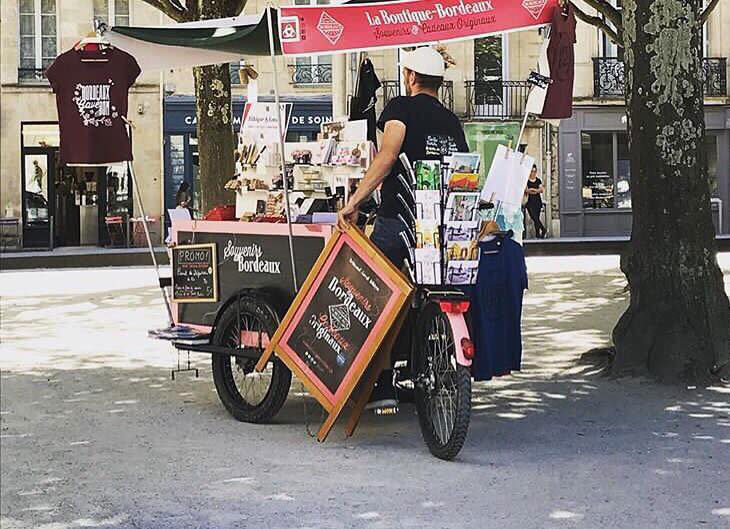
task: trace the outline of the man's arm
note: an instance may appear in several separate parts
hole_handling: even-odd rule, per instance
[[[339,229],[346,230],[348,223],[355,223],[358,215],[358,206],[384,181],[398,157],[405,137],[406,127],[403,122],[396,120],[390,120],[385,125],[381,150],[375,157],[371,165],[355,191],[344,208],[338,212],[337,224]]]

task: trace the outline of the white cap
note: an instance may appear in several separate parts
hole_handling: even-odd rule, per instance
[[[405,51],[401,52],[401,57],[400,66],[420,74],[438,77],[443,77],[445,73],[445,66],[443,57],[437,50],[427,46],[423,46],[409,52]]]

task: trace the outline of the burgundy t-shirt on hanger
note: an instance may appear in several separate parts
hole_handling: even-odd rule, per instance
[[[58,56],[46,71],[46,75],[56,96],[60,133],[60,158],[62,164],[103,164],[132,160],[131,142],[127,133],[125,120],[128,107],[128,91],[140,73],[139,65],[131,55],[115,48],[100,50],[69,50]]]

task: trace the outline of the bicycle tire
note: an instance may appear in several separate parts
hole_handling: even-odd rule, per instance
[[[215,354],[212,358],[212,374],[218,396],[224,406],[233,417],[242,422],[257,423],[268,422],[279,412],[287,397],[291,382],[291,371],[277,358],[272,356],[263,374],[254,373],[253,368],[256,361],[223,354]],[[273,336],[279,322],[274,309],[265,301],[247,295],[226,308],[215,329],[212,343],[222,346],[235,347],[239,345],[236,339],[236,333],[248,324],[255,322],[260,323],[254,331],[265,332],[269,337]],[[264,395],[259,402],[249,402],[246,397],[249,391],[242,393],[236,378],[256,377],[263,378],[270,373]],[[259,344],[259,352],[263,353],[263,346]]]
[[[456,361],[453,333],[447,318],[437,303],[429,303],[422,310],[417,323],[413,355],[416,376],[415,391],[415,401],[422,436],[431,453],[436,457],[445,460],[453,460],[463,448],[469,427],[471,411],[471,375],[469,369]],[[442,389],[448,384],[451,388],[455,401],[450,422],[447,415],[434,415],[434,398],[439,396],[443,402],[445,393]],[[443,367],[443,362],[433,357],[442,355],[449,365]],[[439,362],[444,371],[440,374],[434,366]],[[437,340],[441,342],[441,351],[436,350]],[[449,423],[453,426],[444,428]]]

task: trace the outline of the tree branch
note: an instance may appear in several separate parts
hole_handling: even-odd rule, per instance
[[[622,33],[622,15],[620,11],[613,6],[606,0],[582,0],[587,4],[605,16],[615,27],[617,33]],[[574,3],[574,8],[576,7]]]
[[[719,4],[719,0],[711,0],[711,1],[702,13],[700,17],[701,24],[704,25],[707,21],[715,8]]]
[[[616,45],[623,47],[623,43],[621,37],[621,33],[613,30],[601,17],[593,16],[587,14],[574,5],[573,6],[577,18],[586,23],[596,27],[603,31]]]
[[[173,20],[177,22],[181,22],[188,21],[187,10],[172,0],[142,0],[142,1],[159,10]]]

